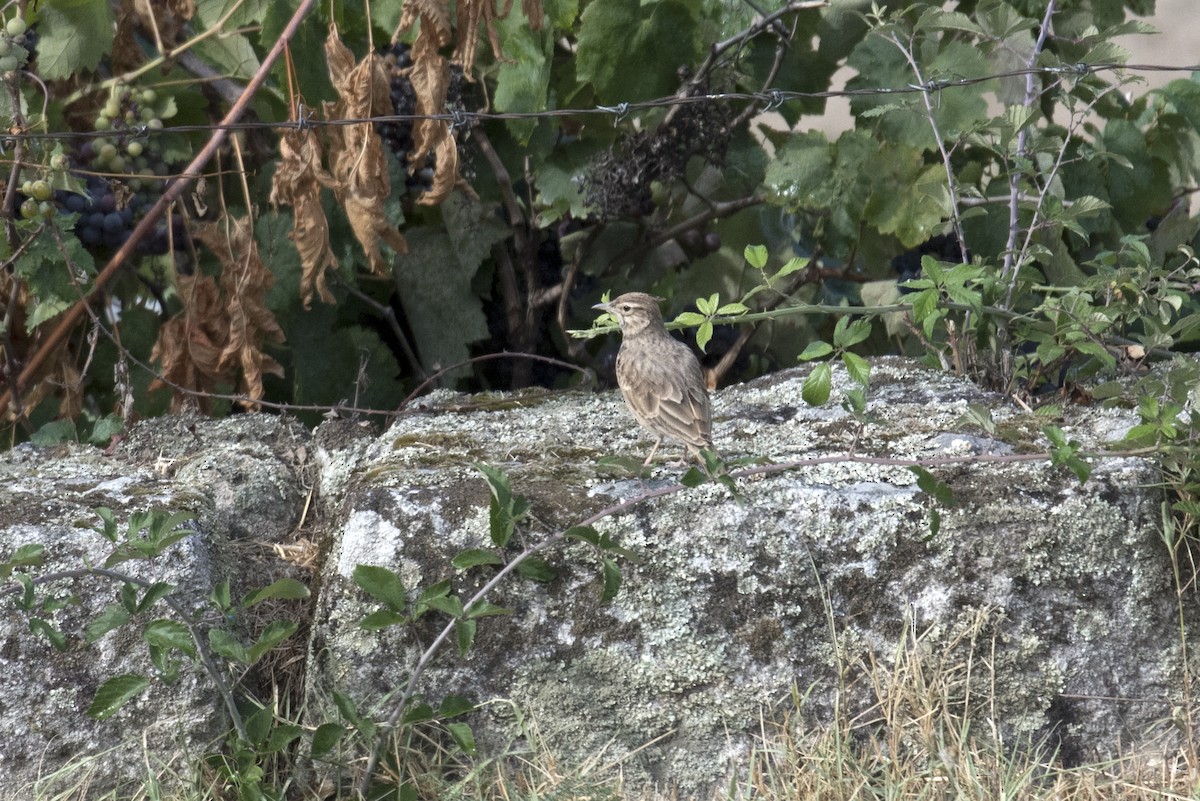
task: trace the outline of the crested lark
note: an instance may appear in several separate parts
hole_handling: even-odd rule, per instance
[[[619,322],[623,337],[616,361],[616,377],[626,404],[638,422],[658,438],[644,464],[648,466],[665,437],[683,443],[690,455],[698,458],[700,449],[712,449],[710,402],[698,360],[688,347],[668,334],[656,298],[644,293],[635,292],[624,294],[607,303],[596,304],[593,308],[613,314]]]

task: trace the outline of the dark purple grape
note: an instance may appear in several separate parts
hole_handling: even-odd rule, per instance
[[[721,239],[718,233],[710,232],[704,236],[704,248],[710,252],[714,252],[720,249],[721,245]]]
[[[86,197],[82,195],[73,193],[67,193],[62,203],[64,209],[69,212],[74,213],[82,213],[86,211],[89,205]]]
[[[99,210],[107,214],[114,212],[116,209],[116,197],[111,192],[101,197],[97,205]]]
[[[120,231],[124,229],[127,224],[121,212],[114,211],[105,215],[102,226],[106,234]]]

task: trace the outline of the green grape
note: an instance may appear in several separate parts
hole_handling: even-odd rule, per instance
[[[30,195],[32,194],[32,179],[27,179],[23,181],[20,189],[23,194]]]
[[[115,145],[107,141],[97,152],[97,155],[106,162],[111,162],[112,159],[117,156],[117,149]]]
[[[120,106],[116,98],[110,97],[108,101],[101,111],[103,115],[111,119],[117,118],[120,114]]]
[[[142,155],[144,148],[141,142],[133,141],[126,146],[126,151],[128,155],[135,158]]]
[[[163,123],[161,119],[156,117],[148,120],[147,125],[148,128],[154,130],[159,130],[163,128]]]
[[[39,202],[31,198],[27,198],[20,207],[20,213],[23,219],[33,219],[39,215]]]
[[[35,199],[39,201],[48,201],[53,195],[53,190],[49,182],[42,180],[37,180],[32,183],[31,190],[28,194]]]
[[[27,26],[24,20],[18,17],[15,17],[6,23],[6,30],[9,35],[10,36],[14,37],[22,35],[26,32]]]
[[[123,156],[115,155],[109,160],[109,167],[114,172],[123,172],[126,165],[126,160]]]
[[[154,109],[148,106],[142,106],[139,111],[139,116],[142,122],[147,122],[156,116]]]
[[[94,129],[98,131],[109,131],[112,127],[112,123],[110,118],[102,114],[96,118],[94,125]],[[0,62],[4,61],[0,58]],[[2,64],[0,64],[0,68],[2,68]]]
[[[38,214],[44,218],[48,219],[55,215],[55,208],[53,203],[48,201],[42,201],[38,203]]]
[[[148,105],[156,102],[157,95],[154,89],[146,89],[141,92],[141,102]]]
[[[50,161],[50,167],[53,171],[60,172],[66,169],[69,165],[69,159],[65,154],[57,153],[52,155]]]

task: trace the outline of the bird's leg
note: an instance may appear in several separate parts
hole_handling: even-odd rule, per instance
[[[645,460],[643,464],[643,468],[650,466],[652,460],[663,441],[663,437],[659,437],[656,441],[650,453]]]

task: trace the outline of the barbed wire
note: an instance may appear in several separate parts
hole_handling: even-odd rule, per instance
[[[997,80],[1037,75],[1076,79],[1104,72],[1200,72],[1200,65],[1127,64],[1108,62],[1092,64],[1083,63],[1015,69],[971,77],[940,78],[894,87],[875,87],[814,91],[799,91],[775,88],[754,92],[727,92],[669,96],[641,101],[626,101],[611,105],[523,112],[472,111],[458,109],[436,114],[413,114],[327,119],[316,118],[314,107],[297,104],[295,120],[275,121],[249,121],[226,124],[180,125],[151,128],[144,124],[105,131],[5,132],[3,142],[74,138],[110,138],[119,136],[141,138],[174,133],[259,130],[302,131],[323,127],[436,120],[445,121],[457,128],[487,121],[514,121],[601,115],[612,116],[615,124],[633,113],[668,107],[720,102],[752,102],[764,104],[764,111],[774,110],[790,102],[818,99],[851,98],[940,93],[950,89],[972,86]]]

